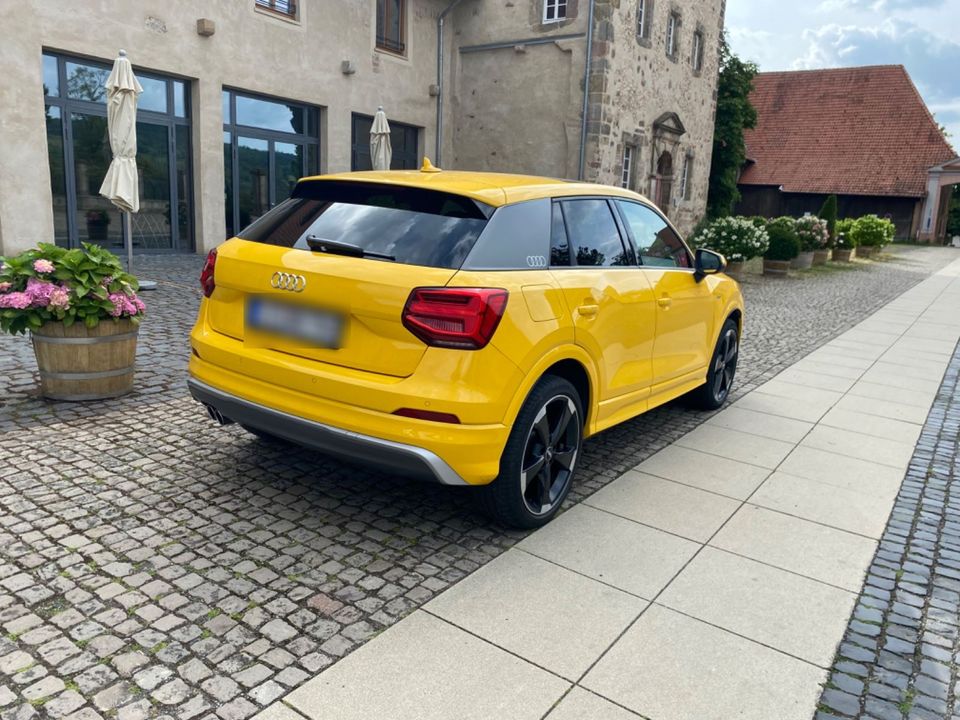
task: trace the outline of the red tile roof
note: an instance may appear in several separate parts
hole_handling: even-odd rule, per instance
[[[741,176],[741,185],[780,185],[785,192],[921,197],[926,194],[927,169],[955,158],[957,154],[945,139],[903,66],[895,65],[805,71],[761,73],[756,76],[751,100],[758,113],[757,127],[745,133],[748,163]]]

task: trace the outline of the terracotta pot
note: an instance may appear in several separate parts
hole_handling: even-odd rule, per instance
[[[869,259],[875,256],[878,252],[878,248],[871,246],[858,246],[856,250],[856,257],[864,259]]]
[[[31,334],[39,371],[42,395],[50,399],[76,401],[112,398],[131,392],[133,384],[138,327],[131,320],[124,318],[117,321],[103,318],[95,328],[88,328],[82,321],[67,327],[61,322],[48,322]]]
[[[831,251],[828,249],[823,249],[814,251],[813,258],[813,266],[821,266],[826,264],[830,257]]]
[[[814,251],[806,251],[800,253],[797,257],[792,260],[790,265],[791,269],[800,270],[808,269],[812,266],[814,254]]]
[[[763,274],[766,275],[776,277],[786,277],[791,266],[791,261],[784,261],[764,259],[763,264]]]
[[[853,252],[853,248],[834,248],[832,252],[833,254],[832,261],[839,262],[850,262]]]
[[[737,280],[741,279],[744,273],[745,263],[742,261],[728,261],[725,271],[727,275],[732,277]]]

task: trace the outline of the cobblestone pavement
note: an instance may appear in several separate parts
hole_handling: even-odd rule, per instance
[[[960,349],[958,345],[924,427],[903,484],[832,669],[829,681],[823,693],[817,719],[856,718],[883,720],[921,720],[960,719],[960,688],[957,684],[960,643],[960,429]]]
[[[148,716],[246,718],[518,541],[523,534],[503,530],[475,512],[471,491],[413,483],[340,463],[310,451],[262,443],[235,426],[220,429],[209,420],[185,390],[186,334],[197,310],[198,257],[141,258],[139,275],[160,281],[159,290],[146,296],[150,314],[141,331],[136,392],[115,402],[77,404],[44,402],[36,396],[35,362],[27,339],[0,337],[0,687],[1,720],[25,720],[35,716],[135,720]],[[822,270],[782,281],[750,276],[744,284],[748,313],[737,393],[753,388],[956,257],[949,249],[893,248],[891,259],[846,270]],[[588,441],[572,500],[579,501],[707,418],[673,403]]]

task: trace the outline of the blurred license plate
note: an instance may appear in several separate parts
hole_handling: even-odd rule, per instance
[[[316,346],[334,349],[339,348],[343,329],[343,317],[336,313],[308,308],[256,298],[249,298],[247,304],[246,323],[249,328],[264,333],[302,341]]]

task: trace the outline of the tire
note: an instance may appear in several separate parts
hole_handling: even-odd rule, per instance
[[[565,379],[547,374],[534,386],[517,416],[501,458],[499,475],[490,485],[480,488],[486,511],[496,520],[510,528],[535,528],[545,525],[555,516],[569,493],[578,460],[582,451],[584,414],[580,397],[573,385]]]
[[[739,353],[739,338],[737,322],[729,318],[723,325],[708,369],[706,383],[689,394],[690,405],[705,410],[716,410],[723,406],[727,399],[734,381]]]

